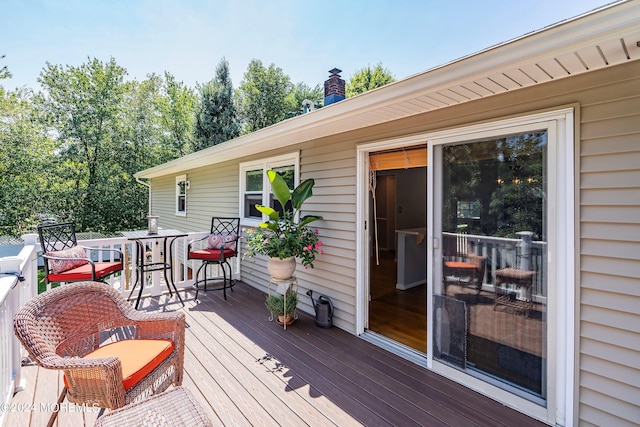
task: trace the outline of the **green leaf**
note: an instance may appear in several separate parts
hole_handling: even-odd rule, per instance
[[[278,227],[277,223],[271,222],[263,222],[259,224],[260,229],[261,228],[267,228],[274,232],[276,232],[278,231]]]
[[[280,219],[279,213],[272,208],[267,206],[257,204],[256,207],[257,210],[266,215],[272,220],[277,221]]]
[[[267,175],[271,184],[272,190],[274,194],[284,208],[287,202],[291,197],[290,189],[282,177],[276,172],[272,170],[267,170]]]
[[[322,220],[324,218],[321,216],[307,215],[303,217],[302,217],[300,221],[300,227],[302,227],[314,221],[318,220]]]
[[[296,187],[291,195],[292,203],[294,209],[299,210],[304,202],[313,195],[312,190],[315,183],[314,179],[307,179],[300,184]]]

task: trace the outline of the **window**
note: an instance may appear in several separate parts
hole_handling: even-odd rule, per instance
[[[187,196],[187,191],[189,187],[190,183],[187,179],[187,175],[176,176],[176,215],[186,216]]]
[[[457,219],[480,219],[480,201],[457,201]]]
[[[242,163],[240,166],[240,180],[241,184],[240,201],[240,212],[243,224],[250,225],[256,225],[264,220],[263,216],[255,207],[259,204],[269,206],[282,213],[283,210],[279,203],[270,190],[270,184],[265,172],[270,169],[274,170],[284,178],[290,188],[294,188],[298,185],[299,167],[299,153],[296,152],[291,154],[269,158],[253,162]],[[291,209],[290,206],[284,208]]]

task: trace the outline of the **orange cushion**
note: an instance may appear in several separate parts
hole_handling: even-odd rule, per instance
[[[444,265],[448,268],[455,269],[477,269],[476,265],[464,262],[454,261],[446,261]]]
[[[47,278],[51,282],[77,281],[84,280],[91,280],[91,273],[92,275],[91,265],[87,263],[87,264],[59,273],[50,273]],[[112,273],[122,270],[122,263],[118,261],[116,262],[95,262],[95,272],[96,276],[95,279],[101,279]]]
[[[82,358],[100,358],[114,356],[119,358],[121,362],[123,378],[123,385],[125,390],[128,390],[138,383],[164,361],[172,352],[174,348],[173,341],[166,339],[133,339],[131,340],[124,340],[105,345],[87,354]],[[66,387],[67,385],[66,376],[64,380]]]

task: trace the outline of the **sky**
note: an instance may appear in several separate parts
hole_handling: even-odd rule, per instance
[[[95,58],[106,63],[111,58],[128,72],[127,79],[142,81],[151,73],[162,74],[167,71],[191,88],[214,78],[216,66],[223,57],[228,59],[233,86],[238,87],[251,60],[259,59],[265,67],[273,64],[290,77],[293,83],[302,82],[312,87],[325,81],[333,68],[341,69],[343,78],[347,80],[364,67],[381,64],[399,80],[590,11],[612,2],[607,0],[324,0],[0,0],[0,57],[0,66],[7,66],[13,77],[0,82],[8,91],[24,86],[39,90],[38,77],[47,64],[77,67]]]

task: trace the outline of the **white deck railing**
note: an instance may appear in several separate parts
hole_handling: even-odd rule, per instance
[[[120,290],[123,295],[128,298],[137,279],[139,287],[140,281],[137,277],[138,273],[134,262],[138,259],[137,244],[123,237],[85,240],[78,241],[79,245],[93,248],[110,249],[115,249],[123,251],[125,267],[122,274],[114,274],[107,280],[111,285]],[[177,238],[173,245],[173,281],[178,289],[190,288],[195,281],[194,274],[200,266],[200,261],[187,261],[187,250],[189,242],[207,236],[209,232],[192,232],[181,238]],[[168,292],[163,273],[159,270],[150,273],[142,280],[145,284],[143,296],[157,296]],[[160,242],[151,240],[147,242],[145,257],[154,262],[163,261],[167,255],[162,253]],[[236,262],[233,266],[234,278],[239,279],[239,259],[235,257]],[[110,257],[103,260],[112,260],[114,252],[104,251],[104,255]],[[210,276],[219,274],[212,265],[213,270]],[[205,239],[198,247],[199,248],[208,243]],[[94,250],[94,257],[96,261],[98,256]],[[139,288],[135,287],[136,296]]]
[[[21,281],[17,276],[0,274],[0,404],[4,404],[0,413],[0,425],[3,425],[8,412],[6,404],[9,404],[14,393],[20,384],[20,372],[22,356],[21,347],[13,332],[13,317],[22,305],[34,297],[37,293],[37,262],[35,246],[27,243],[18,255],[21,260]]]
[[[498,269],[509,267],[535,271],[532,293],[535,301],[540,302],[546,301],[547,291],[547,282],[545,270],[545,265],[547,246],[546,242],[534,241],[528,243],[522,239],[495,237],[467,234],[442,233],[456,238],[458,253],[470,253],[487,257],[487,266],[483,283],[483,289],[492,290],[495,285],[495,273]]]

